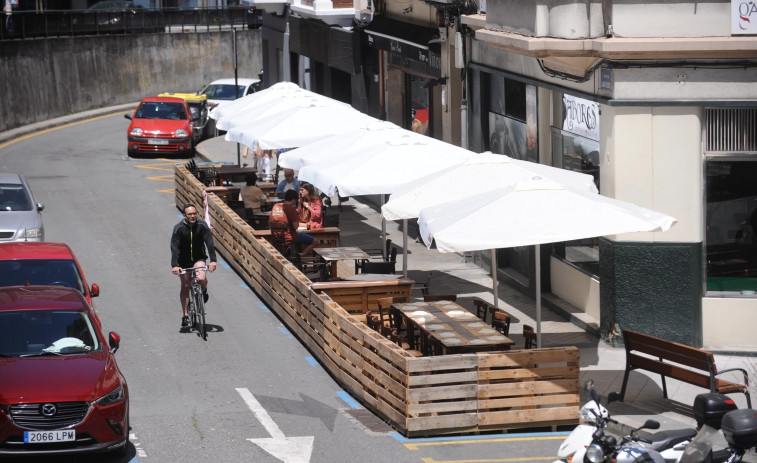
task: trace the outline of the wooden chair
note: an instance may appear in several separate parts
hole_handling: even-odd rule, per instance
[[[394,274],[396,262],[382,262],[364,261],[360,267],[361,273],[386,274]]]
[[[523,325],[523,333],[525,344],[524,348],[527,349],[535,348],[537,344],[537,337],[535,332],[532,326],[528,325]]]
[[[315,255],[304,255],[299,253],[295,253],[293,263],[306,277],[312,281],[318,281],[322,282],[329,281],[330,277],[330,266]]]
[[[443,350],[441,342],[425,333],[426,332],[422,332],[420,336],[420,350],[424,356],[430,356],[441,355],[443,354]]]
[[[269,228],[269,215],[265,214],[262,214],[262,211],[257,211],[253,208],[245,208],[245,221],[249,224],[254,228],[259,230],[263,230]]]
[[[424,354],[419,350],[416,349],[418,343],[413,343],[409,341],[406,335],[398,334],[395,329],[389,336],[390,340],[402,348],[411,355],[415,357],[420,357]]]
[[[477,317],[483,319],[481,320],[486,321],[487,312],[490,311],[488,302],[487,302],[482,299],[478,298],[474,298],[473,301],[474,306],[476,309],[476,313]]]
[[[423,296],[424,296],[428,295],[430,290],[430,283],[432,275],[431,271],[430,273],[429,271],[427,281],[424,283],[417,283],[413,285],[412,290],[413,291],[420,290]]]
[[[492,319],[491,324],[494,329],[498,331],[505,336],[509,336],[510,325],[512,321],[512,317],[504,311],[496,307],[490,307],[496,310],[491,312],[492,314]]]
[[[456,295],[447,294],[435,295],[426,294],[425,296],[424,294],[424,301],[427,302],[446,301],[450,301],[454,302],[458,299]]]

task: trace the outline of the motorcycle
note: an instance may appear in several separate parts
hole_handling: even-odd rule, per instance
[[[592,398],[579,410],[579,417],[582,421],[565,439],[558,450],[558,459],[552,463],[568,463],[581,461],[587,448],[591,444],[595,434],[600,428],[604,434],[604,428],[610,423],[619,424],[611,418],[607,409],[601,405],[599,394],[589,384],[587,386]],[[647,436],[643,439],[634,434],[642,429],[658,429],[653,427],[642,427],[634,431],[629,439],[635,442],[640,446],[653,450],[661,455],[666,463],[673,463],[678,461],[682,454],[686,444],[696,435],[697,430],[692,428],[658,432]],[[619,400],[619,395],[613,392],[609,394],[607,404]]]

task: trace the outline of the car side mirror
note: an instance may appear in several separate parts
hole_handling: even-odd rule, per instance
[[[92,297],[96,297],[99,296],[100,292],[99,291],[99,285],[98,285],[95,283],[94,282],[91,286],[90,293]]]
[[[131,120],[132,118],[133,117],[129,114],[124,114],[124,117],[127,119]]]
[[[41,212],[42,211],[44,210],[44,204],[42,203],[37,203],[37,211]]]
[[[109,334],[109,344],[111,353],[115,353],[117,351],[120,346],[120,336],[115,332],[111,331]]]

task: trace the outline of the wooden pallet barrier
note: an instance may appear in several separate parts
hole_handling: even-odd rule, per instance
[[[191,202],[203,211],[205,198],[217,249],[240,276],[287,326],[346,390],[406,436],[424,436],[453,433],[519,429],[577,423],[579,399],[579,353],[576,347],[480,353],[416,358],[363,323],[339,303],[340,291],[319,289],[262,237],[256,237],[252,228],[212,192],[206,193],[205,187],[181,164],[175,166],[175,195],[177,208]],[[366,292],[365,297],[361,294],[360,310],[376,302]]]

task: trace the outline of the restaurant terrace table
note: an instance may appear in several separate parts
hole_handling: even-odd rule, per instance
[[[370,256],[358,247],[322,247],[314,249],[314,252],[323,258],[327,262],[331,262],[331,277],[336,279],[337,273],[337,262],[340,260],[353,260],[368,259]],[[308,234],[310,231],[306,231]]]
[[[303,232],[314,237],[316,241],[315,244],[315,248],[332,248],[338,245],[340,237],[340,229],[337,227],[325,227],[320,229],[300,230]],[[271,233],[270,229],[253,229],[253,235],[256,237],[266,238],[268,241],[272,241]]]
[[[393,309],[399,312],[408,325],[408,330],[418,327],[422,334],[429,336],[440,343],[445,354],[464,353],[499,350],[508,350],[515,342],[498,332],[463,307],[451,301],[436,301],[393,304]]]
[[[345,278],[345,280],[353,281],[374,280],[389,280],[398,278],[398,276],[394,274],[382,274],[364,273],[360,273],[349,277]]]

